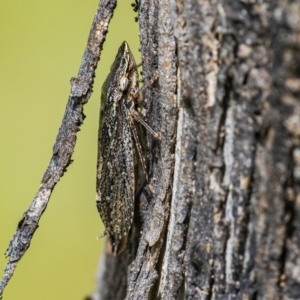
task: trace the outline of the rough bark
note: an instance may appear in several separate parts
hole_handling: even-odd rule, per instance
[[[137,195],[135,220],[126,249],[122,254],[116,257],[112,256],[108,246],[99,271],[98,284],[94,299],[300,299],[300,80],[300,1],[241,1],[163,0],[159,1],[149,0],[140,2],[139,14],[141,47],[143,62],[143,73],[146,81],[157,69],[159,73],[159,82],[145,92],[145,106],[149,123],[163,134],[161,142],[153,141],[150,136],[148,142],[151,147],[150,164],[151,185],[146,185]]]

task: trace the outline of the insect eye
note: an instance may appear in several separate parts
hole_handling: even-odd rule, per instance
[[[128,78],[124,76],[122,76],[120,80],[120,89],[121,91],[125,91],[127,89],[128,83]]]

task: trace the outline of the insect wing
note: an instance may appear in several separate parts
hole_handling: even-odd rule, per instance
[[[126,103],[125,99],[120,99],[119,105],[113,105],[106,103],[102,110],[100,118],[99,142],[98,157],[97,188],[97,207],[102,220],[104,224],[115,254],[120,253],[123,242],[129,231],[133,221],[134,203],[134,181],[133,158],[133,148],[131,132],[127,117]]]

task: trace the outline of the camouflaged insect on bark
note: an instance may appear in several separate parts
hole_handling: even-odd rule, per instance
[[[138,89],[138,74],[135,61],[127,43],[124,41],[118,51],[117,55],[110,72],[102,88],[99,131],[98,140],[97,190],[96,197],[97,208],[105,227],[105,232],[109,237],[113,253],[117,254],[122,251],[126,243],[128,233],[132,225],[134,213],[134,188],[135,184],[134,173],[133,134],[132,132],[133,120],[130,114],[132,111],[137,109],[137,104],[132,96]]]

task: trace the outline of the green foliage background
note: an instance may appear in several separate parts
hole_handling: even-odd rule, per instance
[[[54,143],[64,112],[70,89],[70,78],[76,75],[78,70],[92,21],[98,5],[98,0],[85,1],[81,0],[45,1],[34,0],[22,1],[1,0],[0,5],[0,135],[1,139],[0,158],[0,253],[4,253],[23,213],[28,208],[39,186],[43,174],[50,160]],[[99,63],[94,85],[94,93],[85,108],[86,119],[79,133],[72,164],[55,189],[28,251],[19,264],[13,277],[4,294],[4,300],[33,299],[82,299],[94,290],[95,282],[95,274],[104,241],[95,239],[104,230],[95,205],[95,187],[99,102],[101,86],[115,57],[118,48],[124,39],[129,43],[137,61],[139,61],[138,44],[138,25],[134,21],[135,14],[130,6],[131,0],[121,0],[110,25],[102,57]],[[1,272],[4,268],[7,260],[1,254],[0,259]]]

